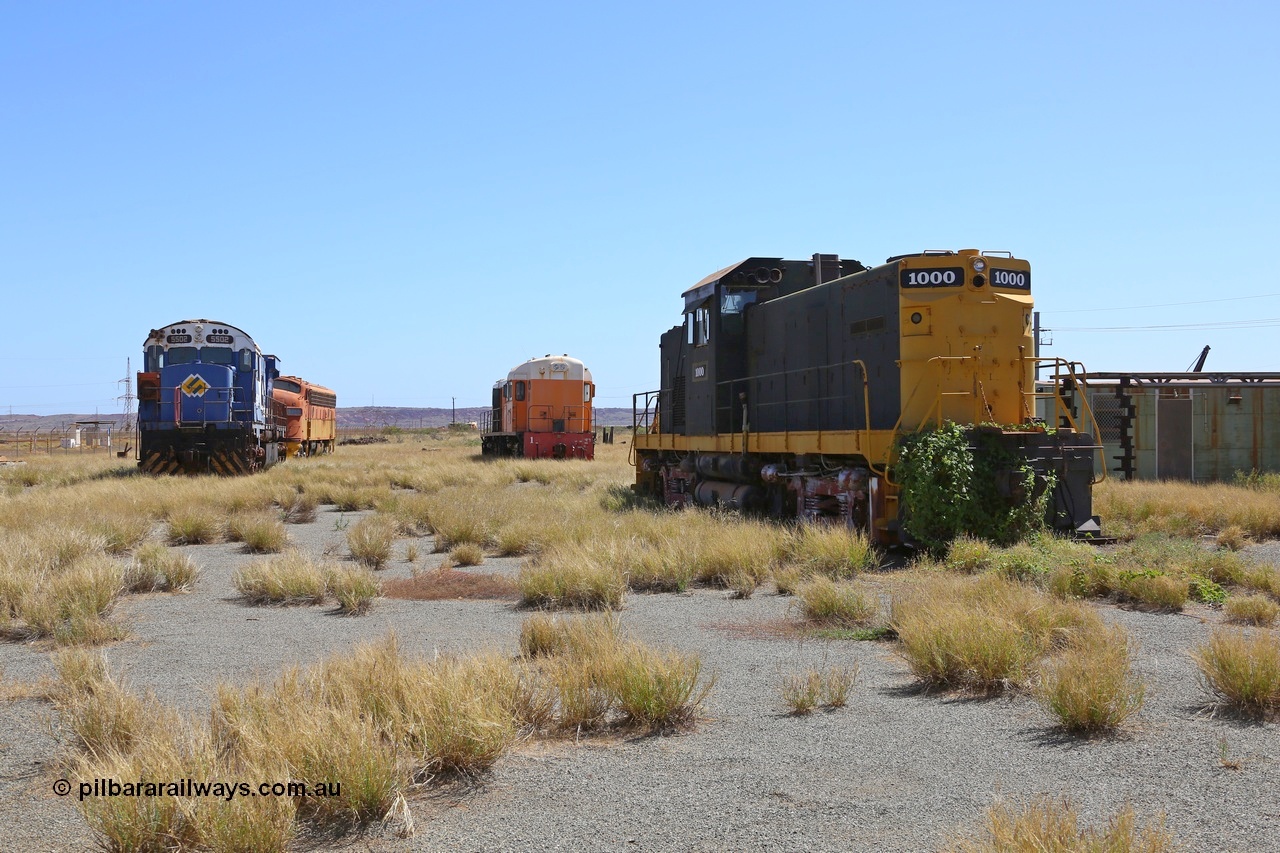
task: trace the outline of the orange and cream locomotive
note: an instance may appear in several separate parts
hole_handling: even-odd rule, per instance
[[[272,393],[273,401],[284,408],[285,429],[283,436],[285,456],[310,456],[333,451],[336,441],[336,394],[331,390],[294,376],[282,376],[275,379]]]
[[[592,401],[595,389],[590,372],[579,359],[548,355],[532,359],[512,369],[504,380],[494,383],[492,409],[483,419],[482,451],[485,455],[514,456],[529,458],[574,458],[591,460],[594,456],[594,436],[592,418]]]

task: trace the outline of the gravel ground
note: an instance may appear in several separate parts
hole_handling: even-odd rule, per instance
[[[743,627],[786,616],[789,600],[763,592],[744,602],[714,590],[685,594],[629,595],[623,625],[642,639],[698,652],[719,680],[706,705],[707,719],[692,733],[669,737],[532,743],[520,748],[474,784],[438,789],[410,800],[418,834],[407,840],[381,829],[314,846],[329,850],[933,850],[979,823],[985,807],[998,798],[1021,801],[1035,794],[1069,795],[1086,821],[1102,821],[1128,800],[1142,817],[1164,811],[1169,829],[1191,850],[1280,850],[1280,745],[1276,725],[1250,723],[1210,713],[1188,653],[1221,618],[1206,607],[1168,616],[1101,607],[1104,618],[1124,624],[1140,642],[1136,660],[1149,685],[1146,705],[1123,736],[1091,740],[1063,737],[1033,699],[1020,695],[982,700],[919,692],[890,644],[783,639]],[[203,717],[217,682],[274,678],[284,667],[310,662],[394,630],[407,651],[465,652],[489,648],[514,654],[523,614],[506,602],[379,600],[366,618],[337,617],[326,608],[260,608],[240,604],[229,581],[235,568],[251,560],[236,544],[187,547],[203,571],[194,592],[129,597],[117,608],[132,636],[106,649],[111,665],[137,690],[152,690],[160,700]],[[83,850],[95,842],[73,800],[52,795],[58,749],[56,714],[40,699],[0,701],[0,850]],[[780,675],[823,662],[859,662],[862,672],[847,709],[797,719],[783,714],[777,688]],[[48,650],[36,644],[0,644],[4,682],[33,682],[52,673]],[[294,543],[318,554],[360,515],[322,512],[315,523],[289,527]],[[516,573],[519,561],[490,559],[477,570]],[[1280,560],[1280,544],[1255,548],[1257,559]],[[382,575],[406,576],[409,568],[401,561]]]

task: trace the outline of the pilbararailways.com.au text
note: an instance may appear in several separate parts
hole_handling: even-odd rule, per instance
[[[342,783],[330,781],[311,784],[298,781],[253,783],[230,781],[209,782],[186,779],[171,781],[120,781],[109,778],[78,782],[78,797],[82,801],[90,797],[206,797],[222,799],[229,802],[236,797],[340,797]],[[54,792],[61,797],[71,793],[71,783],[64,778],[54,782]]]

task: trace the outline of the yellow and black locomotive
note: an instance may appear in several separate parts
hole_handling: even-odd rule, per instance
[[[1036,363],[1043,360],[1063,378],[1054,387],[1070,389],[1073,366],[1055,359],[1037,360],[1032,335],[1031,265],[1006,253],[963,250],[900,255],[872,268],[834,255],[815,255],[806,261],[754,257],[711,274],[684,293],[684,322],[661,336],[661,389],[635,396],[636,490],[674,506],[696,505],[744,508],[813,521],[828,519],[864,528],[876,543],[892,544],[901,540],[899,487],[895,479],[896,454],[902,437],[951,422],[973,428],[1025,463],[1048,494],[1046,520],[1055,529],[1095,535],[1098,521],[1091,513],[1094,438],[1077,424],[1076,402],[1054,391],[1052,427],[1037,419]],[[1016,484],[1004,492],[1022,498]]]

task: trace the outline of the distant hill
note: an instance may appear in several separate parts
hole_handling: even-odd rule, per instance
[[[455,417],[454,411],[446,408],[422,408],[365,406],[361,407],[339,407],[338,412],[338,424],[340,429],[395,427],[404,429],[447,426]],[[38,430],[44,432],[64,430],[77,422],[91,421],[110,422],[117,431],[123,426],[124,416],[119,414],[101,415],[67,413],[43,416],[27,414],[0,415],[0,431],[11,433],[20,430],[27,432]],[[603,426],[630,426],[632,417],[631,408],[597,408],[595,412],[597,424]],[[487,409],[478,407],[461,407],[456,410],[456,420],[461,423],[477,422]]]
[[[350,428],[392,426],[403,428],[442,427],[451,423],[455,416],[454,410],[446,408],[420,408],[364,406],[338,409],[338,428]],[[595,408],[596,424],[603,426],[630,426],[632,422],[632,412],[630,408]],[[460,407],[455,410],[458,423],[478,422],[488,408],[474,407]]]

